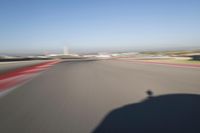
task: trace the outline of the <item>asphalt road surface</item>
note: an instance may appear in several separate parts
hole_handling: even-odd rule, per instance
[[[109,112],[117,108],[123,107],[124,105],[138,103],[149,98],[146,92],[152,97],[155,97],[163,95],[178,94],[200,94],[200,68],[182,68],[150,64],[141,64],[130,62],[111,60],[102,60],[100,61],[67,61],[57,64],[41,74],[26,84],[16,89],[0,99],[0,132],[3,133],[90,133],[98,126]]]

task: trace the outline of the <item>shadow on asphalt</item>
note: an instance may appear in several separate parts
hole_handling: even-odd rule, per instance
[[[109,113],[100,124],[92,133],[200,133],[200,95],[186,94],[173,94],[171,95],[165,95],[156,97],[150,96],[145,100],[140,103],[132,104],[121,107],[114,110]],[[147,92],[148,94],[151,92]]]

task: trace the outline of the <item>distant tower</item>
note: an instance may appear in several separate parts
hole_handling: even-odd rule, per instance
[[[64,55],[68,55],[69,53],[68,49],[65,45],[64,50]]]

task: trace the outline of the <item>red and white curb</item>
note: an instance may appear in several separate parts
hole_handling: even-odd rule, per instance
[[[50,61],[38,64],[32,66],[19,69],[0,75],[0,97],[6,94],[12,90],[22,85],[37,75],[42,71],[46,70],[47,69],[55,64],[59,63],[61,61],[57,60],[52,60],[54,61]]]
[[[115,59],[117,60],[129,62],[132,62],[140,64],[148,64],[163,65],[173,67],[190,68],[200,68],[200,64],[181,64],[173,63],[159,62],[152,61],[150,62],[146,61],[138,60],[125,59],[121,58],[122,59]]]

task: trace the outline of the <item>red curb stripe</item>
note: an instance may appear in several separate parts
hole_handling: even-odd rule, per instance
[[[29,79],[34,75],[32,74],[35,74],[41,71],[46,70],[46,69],[54,64],[61,62],[57,60],[55,61],[51,61],[38,64],[28,67],[23,67],[25,68],[18,69],[14,71],[9,72],[0,76],[0,92],[3,92],[1,91],[6,90],[14,87],[23,83]]]
[[[17,78],[19,79],[12,80],[8,82],[1,83],[0,86],[0,92],[4,90],[8,90],[7,89],[22,83],[26,81],[28,79],[26,78]]]
[[[60,61],[48,61],[50,62],[46,62],[38,64],[28,67],[21,68],[14,71],[9,72],[2,75],[0,75],[0,80],[7,79],[5,78],[13,77],[19,75],[25,71],[26,71],[37,68],[37,67],[41,67],[48,64],[55,64],[59,62]]]

